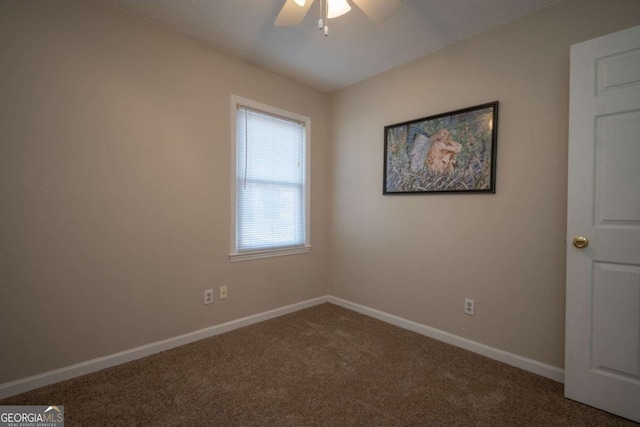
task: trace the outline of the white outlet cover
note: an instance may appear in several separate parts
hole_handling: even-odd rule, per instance
[[[213,289],[209,289],[204,291],[204,296],[205,300],[204,302],[205,304],[209,304],[213,303],[214,298]]]
[[[475,302],[473,299],[465,298],[464,313],[470,315],[475,315]]]

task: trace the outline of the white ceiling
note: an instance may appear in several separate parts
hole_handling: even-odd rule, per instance
[[[352,3],[352,12],[329,21],[330,34],[326,38],[317,27],[318,10],[315,3],[299,27],[277,27],[272,24],[286,0],[99,0],[135,15],[144,18],[241,57],[249,61],[327,92],[337,90],[448,46],[557,2],[559,0],[402,0],[403,6],[396,14],[381,24],[374,23]]]

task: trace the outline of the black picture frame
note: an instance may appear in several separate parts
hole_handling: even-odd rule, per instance
[[[471,193],[495,193],[499,101],[492,102],[387,126],[384,129],[384,160],[383,195],[414,194]]]

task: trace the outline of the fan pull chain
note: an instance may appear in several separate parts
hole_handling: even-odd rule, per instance
[[[320,9],[320,14],[318,22],[318,29],[324,30],[324,35],[328,37],[328,0],[319,0]]]
[[[325,15],[324,17],[325,19],[324,34],[326,38],[328,35],[328,12],[329,6],[328,4],[329,0],[325,0],[324,2],[325,6],[324,13],[325,11]]]

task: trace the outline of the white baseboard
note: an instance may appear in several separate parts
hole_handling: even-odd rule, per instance
[[[267,320],[317,305],[328,302],[426,336],[479,354],[559,382],[564,382],[564,370],[538,361],[501,350],[440,330],[368,307],[332,296],[324,296],[217,325],[182,335],[91,360],[6,383],[0,385],[0,400],[5,398],[51,384],[94,372],[148,356],[160,352]]]
[[[473,352],[481,355],[562,383],[564,382],[564,370],[560,368],[512,353],[491,347],[444,331],[424,325],[393,315],[368,307],[335,297],[329,295],[328,302],[342,307],[420,334],[435,339]]]
[[[330,297],[324,296],[242,318],[182,335],[91,360],[6,383],[0,384],[0,399],[2,399],[51,384],[94,372],[148,356],[153,354],[237,329],[327,302]]]

